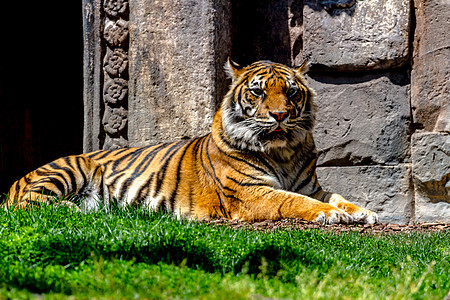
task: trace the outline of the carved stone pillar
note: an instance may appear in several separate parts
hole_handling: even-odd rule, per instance
[[[128,49],[129,39],[128,30],[129,4],[127,0],[85,0],[83,6],[85,41],[84,66],[85,90],[84,94],[85,108],[84,151],[90,151],[98,149],[113,149],[128,146],[127,132],[128,114]]]
[[[84,79],[85,83],[84,94],[85,117],[84,136],[84,152],[100,149],[112,149],[129,146],[141,146],[209,132],[213,115],[218,104],[226,91],[228,83],[223,72],[223,66],[230,51],[231,37],[229,19],[231,14],[229,1],[204,0],[195,2],[184,0],[172,2],[167,1],[119,0],[83,0],[84,34]]]
[[[84,104],[84,118],[83,141],[83,151],[86,152],[101,149],[103,145],[104,140],[100,116],[102,115],[103,109],[101,89],[102,71],[101,57],[102,53],[102,47],[100,31],[101,11],[101,0],[83,0],[83,17],[84,49],[84,68],[83,72],[84,80],[83,98]]]

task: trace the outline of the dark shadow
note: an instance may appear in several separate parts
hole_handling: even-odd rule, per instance
[[[83,75],[82,56],[83,46],[81,1],[66,2],[63,10],[55,12],[60,6],[58,1],[21,3],[16,1],[4,2],[2,9],[6,13],[21,12],[13,17],[2,18],[2,28],[8,28],[3,32],[0,53],[2,60],[0,67],[0,194],[7,193],[11,184],[28,172],[43,164],[65,155],[80,153],[82,149],[83,119]]]
[[[258,60],[269,60],[287,65],[291,65],[291,48],[290,44],[288,15],[289,9],[288,0],[275,1],[265,0],[254,0],[238,1],[236,0],[232,2],[232,46],[231,57],[237,62],[242,65],[246,65]]]
[[[232,44],[231,57],[237,62],[242,65],[246,65],[259,60],[269,60],[291,66],[299,65],[302,61],[303,41],[302,33],[303,27],[303,7],[306,5],[315,11],[320,11],[325,10],[330,16],[336,16],[345,13],[349,15],[353,15],[357,4],[357,0],[309,0],[305,1],[297,0],[281,0],[277,1],[263,0],[234,0],[232,3]]]
[[[328,12],[332,16],[341,15],[339,14],[345,13],[349,15],[353,15],[357,4],[357,0],[305,0],[304,4],[309,6],[312,10],[319,11],[324,10]]]
[[[342,84],[357,84],[366,82],[371,81],[375,79],[383,77],[387,77],[394,85],[403,86],[410,84],[410,78],[408,69],[400,68],[402,69],[393,69],[388,71],[384,70],[359,71],[350,72],[328,71],[313,72],[309,72],[307,76],[310,77],[316,81],[327,84],[339,85]]]

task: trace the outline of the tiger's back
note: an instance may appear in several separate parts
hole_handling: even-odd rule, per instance
[[[377,214],[346,201],[341,195],[323,191],[317,179],[316,172],[317,153],[312,134],[315,116],[314,95],[303,76],[307,69],[304,65],[297,69],[293,69],[267,61],[257,62],[247,67],[241,67],[229,60],[227,67],[232,83],[229,90],[214,118],[211,133],[202,137],[145,147],[98,151],[80,155],[61,158],[39,168],[20,179],[11,187],[7,204],[22,208],[36,201],[49,203],[52,197],[73,196],[72,201],[64,204],[75,205],[83,210],[97,209],[115,202],[120,206],[141,206],[153,211],[162,208],[178,216],[201,219],[224,217],[229,219],[252,220],[276,219],[294,217],[326,223],[377,222]]]
[[[19,207],[25,207],[34,201],[45,202],[54,197],[62,198],[66,197],[83,210],[97,209],[114,202],[121,206],[142,206],[152,210],[164,209],[180,215],[189,215],[192,208],[192,196],[200,183],[199,179],[206,180],[205,176],[198,176],[200,171],[196,162],[202,152],[199,148],[206,137],[138,148],[128,148],[113,150],[102,150],[75,156],[70,156],[58,159],[31,172],[13,184],[10,190],[7,205],[15,204]]]
[[[200,185],[208,185],[205,176],[199,176],[203,171],[197,162],[203,150],[205,137],[186,140],[146,147],[101,151],[85,154],[88,158],[92,159],[104,166],[104,181],[109,197],[120,205],[142,206],[151,210],[157,210],[161,208],[179,215],[189,216],[193,208],[193,195]]]

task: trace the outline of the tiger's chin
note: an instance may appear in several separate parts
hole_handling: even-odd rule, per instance
[[[292,157],[295,153],[295,150],[294,150],[286,145],[288,144],[286,142],[283,146],[279,146],[275,144],[277,143],[270,143],[265,149],[264,153],[270,157],[274,160],[280,162],[288,162]]]
[[[278,132],[268,135],[266,134],[262,135],[258,135],[254,132],[250,135],[251,130],[244,130],[240,128],[241,131],[245,131],[246,134],[241,134],[237,135],[238,130],[229,132],[228,137],[231,145],[238,150],[245,152],[256,152],[263,153],[278,162],[286,162],[290,160],[302,146],[308,133],[302,131],[294,133]]]
[[[265,150],[267,150],[267,151],[271,149],[278,148],[285,148],[287,145],[287,141],[285,140],[275,139],[277,140],[268,141],[264,146]]]
[[[290,160],[303,146],[306,142],[307,132],[302,130],[296,130],[298,131],[278,132],[274,132],[261,138],[262,150],[265,154],[272,158],[276,161],[282,162],[286,162]]]

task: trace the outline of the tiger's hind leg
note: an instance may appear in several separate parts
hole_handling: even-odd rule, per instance
[[[60,158],[29,173],[25,176],[14,183],[11,188],[8,197],[6,207],[14,205],[17,208],[26,208],[33,204],[51,204],[55,202],[55,199],[62,199],[66,197],[71,196],[72,201],[65,200],[55,204],[79,207],[81,210],[86,211],[99,208],[104,204],[108,202],[107,190],[104,185],[103,175],[104,167],[95,161],[83,156],[69,156]]]

